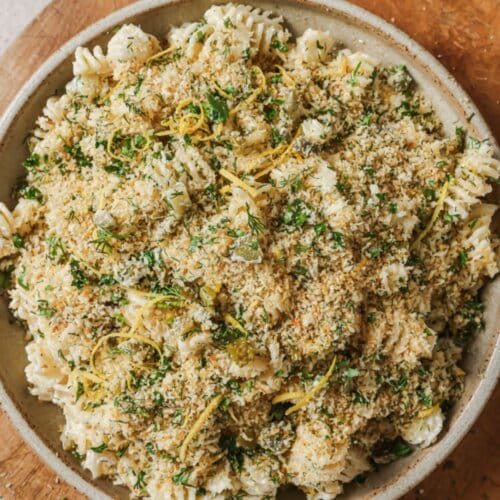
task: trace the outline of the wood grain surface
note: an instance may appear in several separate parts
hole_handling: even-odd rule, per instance
[[[498,141],[500,134],[500,0],[352,0],[357,4],[391,22],[411,36],[441,60],[475,101]],[[500,499],[500,387],[498,387],[484,412],[464,440],[443,464],[403,499],[455,500]],[[54,0],[26,29],[0,59],[0,114],[35,69],[57,48],[74,35],[98,19],[121,7],[130,4],[132,0]],[[22,440],[4,414],[0,411],[0,497],[6,500],[63,499],[79,500],[84,497],[57,478],[56,474],[47,468]]]

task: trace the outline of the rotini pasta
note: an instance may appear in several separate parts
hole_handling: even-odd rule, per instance
[[[78,47],[75,52],[75,59],[73,63],[73,72],[75,76],[89,76],[96,75],[105,76],[110,73],[111,68],[107,58],[104,54],[102,48],[99,46],[95,46],[92,52],[87,48]]]

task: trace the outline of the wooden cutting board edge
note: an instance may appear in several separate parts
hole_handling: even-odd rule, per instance
[[[500,2],[496,0],[443,0],[437,1],[357,0],[353,2],[397,25],[439,58],[469,93],[489,124],[496,139],[500,134],[500,69],[497,61],[500,60]],[[53,52],[66,41],[92,23],[117,9],[130,4],[132,0],[53,0],[20,35],[0,58],[0,113],[4,111],[10,101],[35,69]],[[404,498],[457,499],[500,498],[500,439],[498,431],[500,402],[500,386],[495,393],[481,416],[464,440],[443,464]],[[84,497],[57,477],[22,440],[4,413],[0,411],[0,432],[2,444],[0,448],[0,497],[6,500],[23,499],[80,499]]]

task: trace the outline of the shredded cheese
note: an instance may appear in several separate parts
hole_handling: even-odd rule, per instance
[[[200,415],[187,435],[182,444],[180,450],[179,456],[182,462],[185,460],[188,447],[194,438],[200,431],[203,427],[213,412],[217,409],[223,398],[223,395],[219,395],[214,397],[205,409]]]
[[[222,167],[219,171],[220,174],[235,185],[236,185],[246,191],[254,198],[258,196],[258,192],[256,189],[249,185],[232,173],[223,168]]]
[[[412,246],[416,245],[425,238],[432,228],[438,217],[443,207],[445,198],[448,190],[449,183],[450,182],[446,181],[441,189],[440,195],[433,213],[431,218],[429,222],[425,228],[420,234],[417,238]]]
[[[316,385],[299,400],[295,405],[291,407],[286,410],[285,415],[289,415],[294,412],[307,405],[310,400],[326,385],[328,381],[334,370],[336,362],[336,358],[335,356],[327,372]]]

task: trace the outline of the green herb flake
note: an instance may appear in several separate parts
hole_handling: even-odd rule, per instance
[[[50,318],[55,314],[56,310],[53,308],[49,307],[48,302],[47,300],[38,300],[38,314],[46,318]]]
[[[466,265],[466,264],[468,257],[468,252],[464,250],[462,251],[460,251],[458,255],[458,260],[459,266],[462,270]]]
[[[101,453],[107,449],[108,447],[109,446],[105,443],[102,443],[102,444],[96,447],[92,447],[90,448],[93,452],[97,453]]]
[[[299,198],[294,199],[284,210],[281,217],[281,223],[287,226],[291,226],[297,228],[297,229],[303,226],[309,219],[310,211],[308,204]]]
[[[280,132],[277,128],[273,127],[271,129],[271,144],[273,148],[277,146],[282,142],[283,142],[283,138]]]
[[[260,219],[252,213],[248,204],[247,202],[246,207],[248,226],[250,227],[252,234],[259,234],[263,232],[266,228],[265,224],[263,223],[261,219]]]
[[[191,473],[191,468],[187,467],[182,467],[180,471],[172,477],[174,483],[178,485],[189,486],[189,480]]]
[[[287,45],[276,38],[272,41],[270,47],[281,52],[285,53],[289,51],[289,49]]]
[[[12,237],[13,244],[15,248],[20,249],[24,248],[24,238],[20,235],[18,233],[14,233]]]
[[[70,284],[78,289],[82,289],[86,285],[90,283],[90,279],[88,277],[80,267],[80,262],[73,258],[70,262],[70,270],[72,278],[72,283]]]
[[[351,86],[355,86],[357,83],[357,76],[362,63],[362,61],[359,61],[353,71],[350,78],[349,78],[348,82]]]
[[[133,487],[140,490],[144,490],[147,484],[145,480],[145,476],[146,476],[145,472],[141,470],[136,475],[136,481]]]
[[[399,438],[394,443],[391,450],[394,455],[396,455],[396,457],[401,458],[407,456],[412,453],[412,449],[409,445],[409,444]]]
[[[32,172],[36,171],[36,166],[37,168],[40,164],[40,156],[36,153],[32,153],[27,159],[23,161],[23,167],[30,172]]]
[[[206,115],[212,122],[217,123],[222,123],[228,118],[229,114],[229,110],[225,99],[215,94],[209,93],[207,95],[207,102],[203,103],[204,110]]]
[[[219,444],[220,448],[226,451],[226,457],[231,467],[234,472],[241,472],[243,466],[244,456],[244,449],[237,445],[236,437],[233,435],[226,435],[221,437]]]
[[[42,193],[39,189],[34,186],[28,186],[20,190],[20,195],[26,199],[38,201],[41,204],[45,203],[44,202],[44,197]]]
[[[84,386],[82,382],[78,381],[77,384],[76,393],[76,397],[75,402],[77,402],[84,393]]]
[[[25,266],[22,266],[21,271],[17,279],[17,282],[23,289],[28,290],[29,290],[29,286],[26,282],[26,270]]]
[[[123,457],[127,450],[128,450],[129,446],[128,444],[118,449],[116,453],[117,457],[119,458]]]

